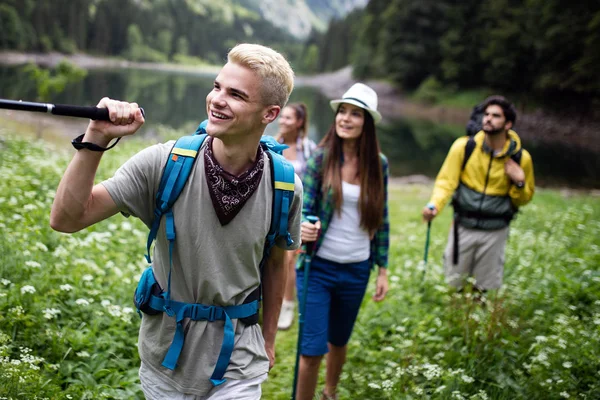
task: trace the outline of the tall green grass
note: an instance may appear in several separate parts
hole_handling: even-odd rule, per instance
[[[341,399],[599,399],[600,395],[600,206],[598,198],[582,194],[565,196],[556,191],[537,190],[533,203],[523,209],[512,227],[507,249],[504,288],[487,296],[485,307],[449,290],[443,279],[441,260],[450,222],[450,211],[443,212],[433,223],[428,266],[422,263],[426,228],[418,216],[432,188],[423,186],[393,187],[390,194],[391,238],[389,297],[382,303],[372,302],[373,281],[364,302],[351,340],[339,390]],[[71,154],[0,134],[0,371],[0,398],[27,399],[142,399],[137,374],[139,362],[136,345],[139,322],[131,301],[136,282],[145,265],[143,258],[147,229],[138,221],[117,216],[73,235],[58,234],[49,228],[48,217],[56,187]],[[289,399],[291,392],[297,330],[296,324],[288,331],[277,333],[277,363],[263,387],[263,399]],[[140,141],[127,140],[104,155],[98,179],[109,177],[123,161],[147,144]]]

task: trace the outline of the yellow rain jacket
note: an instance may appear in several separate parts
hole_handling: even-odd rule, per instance
[[[534,176],[532,160],[530,154],[521,147],[521,142],[516,132],[510,130],[503,150],[494,155],[484,142],[485,134],[482,130],[474,136],[476,145],[464,168],[461,172],[468,137],[461,137],[454,142],[438,174],[430,202],[435,206],[439,213],[454,195],[453,204],[460,224],[468,228],[487,229],[498,229],[508,225],[518,207],[523,206],[531,200],[534,192]],[[504,168],[504,164],[511,156],[522,150],[520,165],[525,174],[525,186],[521,188],[516,187],[506,174]]]

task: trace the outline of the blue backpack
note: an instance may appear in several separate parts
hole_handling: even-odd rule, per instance
[[[229,363],[234,343],[234,331],[231,319],[242,319],[247,325],[257,323],[260,297],[260,287],[248,296],[244,304],[228,307],[178,302],[170,299],[170,287],[172,267],[172,253],[176,236],[172,207],[183,189],[195,162],[197,154],[207,136],[205,128],[207,124],[206,119],[198,127],[195,134],[179,138],[172,149],[163,173],[157,194],[153,222],[148,236],[146,260],[151,264],[150,249],[156,237],[162,216],[166,218],[166,236],[169,242],[169,272],[166,292],[156,282],[151,265],[143,272],[134,295],[134,303],[140,315],[141,311],[152,316],[164,312],[171,317],[176,318],[177,325],[173,341],[161,365],[174,371],[184,343],[183,321],[188,317],[192,320],[225,321],[223,342],[216,365],[210,380],[215,387],[225,382],[223,376]],[[293,198],[295,182],[294,168],[281,154],[287,146],[279,143],[271,136],[262,136],[260,144],[266,152],[271,163],[272,178],[274,185],[272,218],[260,266],[261,272],[277,237],[285,237],[289,246],[293,241],[287,227],[289,211]]]

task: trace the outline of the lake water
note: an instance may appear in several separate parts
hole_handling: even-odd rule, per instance
[[[141,134],[151,136],[164,127],[179,130],[182,134],[193,131],[200,121],[206,118],[205,105],[206,94],[212,89],[214,75],[201,76],[189,74],[141,70],[122,69],[108,71],[91,69],[84,80],[76,84],[71,84],[60,94],[52,96],[47,102],[83,105],[95,105],[101,97],[106,96],[118,99],[137,102],[145,109],[147,121]],[[424,120],[406,119],[399,117],[377,128],[381,147],[390,161],[392,176],[424,175],[434,178],[443,162],[450,146],[457,137],[464,134],[464,125],[447,125]],[[566,147],[560,144],[534,143],[524,141],[524,147],[532,154],[537,184],[545,186],[562,186],[600,188],[598,154],[584,148]],[[290,98],[292,102],[301,101],[308,105],[310,126],[309,134],[312,139],[318,142],[331,125],[334,116],[327,99],[317,89],[308,87],[297,87]],[[15,67],[0,66],[0,98],[35,101],[36,90],[31,80]],[[276,134],[277,122],[268,127],[267,133]]]

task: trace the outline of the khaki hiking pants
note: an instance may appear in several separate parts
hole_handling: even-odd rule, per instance
[[[501,287],[503,279],[504,259],[505,248],[509,231],[509,227],[496,230],[484,230],[470,229],[459,225],[459,245],[459,257],[457,265],[453,265],[453,253],[454,229],[451,227],[446,248],[444,254],[444,266],[446,281],[449,285],[459,288],[465,285],[465,279],[472,276],[475,280],[474,286],[481,290],[496,289]]]

